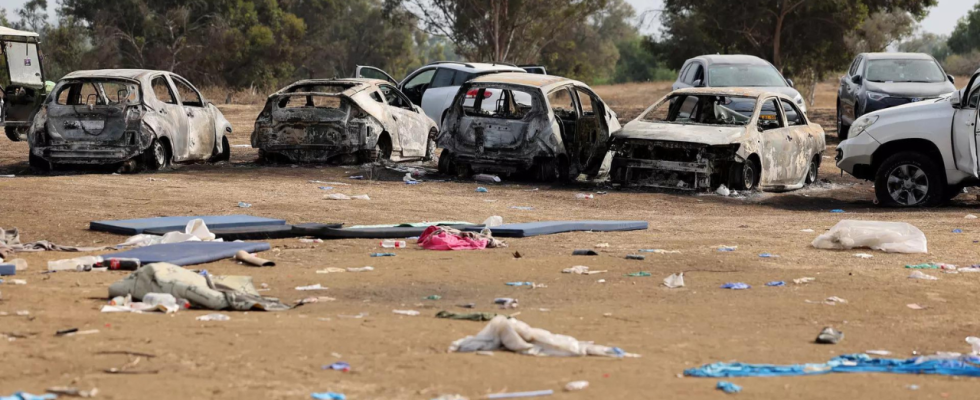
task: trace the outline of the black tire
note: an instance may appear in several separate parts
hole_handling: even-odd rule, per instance
[[[918,152],[900,152],[889,157],[881,164],[876,173],[875,186],[875,193],[879,204],[891,207],[930,207],[939,205],[946,200],[944,193],[946,186],[943,172],[930,157]]]
[[[26,130],[22,130],[15,127],[9,126],[5,126],[4,129],[6,135],[8,139],[14,142],[18,142],[23,140],[24,138],[21,133],[24,132],[26,133]]]
[[[554,159],[543,159],[535,163],[533,174],[535,179],[544,182],[553,182],[561,177],[561,173],[559,169],[559,163]],[[567,167],[566,169],[566,176],[567,174]]]
[[[372,163],[374,162],[390,160],[392,149],[392,145],[389,137],[385,134],[380,137],[372,150],[362,152],[361,157],[363,163]]]
[[[817,181],[819,174],[819,167],[821,158],[821,154],[816,154],[811,160],[808,166],[808,169],[805,181],[805,185],[809,186],[810,185]]]
[[[426,146],[426,152],[423,161],[431,161],[436,151],[436,147],[435,138],[439,131],[432,129],[429,133]]]
[[[759,166],[751,159],[743,163],[737,163],[732,165],[730,172],[729,186],[733,189],[741,191],[748,191],[753,190],[758,186],[760,175]]]
[[[46,160],[32,153],[29,156],[29,165],[34,172],[43,173],[52,170],[52,164]]]
[[[142,165],[146,170],[153,171],[157,171],[165,168],[169,162],[169,153],[161,141],[154,139],[146,150],[142,153]]]
[[[836,121],[837,135],[840,141],[846,140],[848,138],[848,134],[850,126],[843,123],[842,111],[839,100],[837,104],[837,109],[836,113],[837,115]]]
[[[443,174],[451,175],[456,173],[455,169],[455,163],[453,159],[452,154],[448,149],[443,149],[439,158],[438,165],[438,171]]]
[[[227,137],[222,137],[222,149],[220,153],[218,152],[217,143],[212,151],[212,155],[209,161],[215,163],[223,161],[230,161],[230,145]]]

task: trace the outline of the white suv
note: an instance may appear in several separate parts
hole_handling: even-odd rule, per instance
[[[356,77],[386,80],[393,83],[415,104],[422,107],[423,111],[441,127],[443,118],[454,97],[463,83],[479,76],[493,73],[508,72],[526,72],[523,68],[508,64],[473,63],[465,62],[448,62],[444,61],[426,65],[411,73],[399,83],[386,72],[378,68],[367,66],[356,66]],[[499,93],[487,91],[486,95],[499,96]],[[488,96],[489,101],[494,99]]]
[[[958,195],[965,186],[980,186],[980,160],[978,156],[978,141],[980,137],[980,116],[977,111],[980,100],[980,70],[976,71],[965,88],[938,99],[918,102],[869,113],[855,120],[850,129],[849,138],[839,144],[836,159],[839,168],[860,179],[873,180],[877,201],[884,205],[905,207],[938,205]]]

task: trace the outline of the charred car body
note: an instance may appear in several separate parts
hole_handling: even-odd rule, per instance
[[[434,152],[434,139],[438,131],[434,122],[393,85],[385,81],[370,79],[336,79],[332,80],[305,80],[294,83],[269,96],[266,106],[257,118],[251,140],[252,147],[259,149],[260,159],[270,161],[284,159],[293,162],[325,162],[340,161],[346,163],[385,160],[399,161],[417,159],[429,160]]]
[[[65,76],[53,89],[36,115],[28,135],[31,166],[43,170],[58,164],[121,164],[131,171],[143,168],[153,170],[162,168],[173,162],[212,160],[228,160],[230,151],[226,134],[231,133],[231,125],[214,105],[206,101],[188,81],[170,72],[145,70],[96,70],[74,72]]]
[[[690,190],[712,190],[723,184],[739,190],[762,189],[776,191],[797,189],[815,181],[825,145],[825,136],[822,127],[809,121],[792,99],[782,94],[746,89],[699,88],[678,90],[666,96],[613,136],[611,140],[611,150],[614,154],[611,170],[611,181],[626,186],[640,186]]]
[[[516,173],[529,172],[534,177],[542,180],[573,179],[581,173],[593,176],[597,174],[606,156],[608,136],[621,128],[615,113],[585,84],[561,77],[521,73],[501,73],[479,77],[463,84],[453,101],[437,141],[438,146],[444,149],[439,160],[439,171],[463,175],[473,172]],[[493,102],[485,94],[489,89],[501,92]]]

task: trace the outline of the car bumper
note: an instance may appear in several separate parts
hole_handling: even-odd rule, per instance
[[[868,134],[864,133],[854,137],[850,138],[841,142],[837,148],[837,153],[835,158],[838,168],[856,177],[863,179],[873,179],[873,173],[870,169],[873,154],[881,144]]]
[[[266,152],[278,154],[286,157],[295,162],[306,162],[310,163],[323,162],[328,162],[339,156],[354,155],[361,151],[373,150],[367,146],[360,144],[316,144],[294,145],[270,145],[261,143],[256,147]]]
[[[123,145],[85,144],[73,143],[32,148],[31,152],[47,161],[57,164],[111,164],[123,162],[142,154],[142,149],[137,145]]]
[[[639,159],[618,157],[613,159],[611,169],[613,182],[626,186],[659,188],[683,190],[711,190],[711,175],[713,171],[711,163],[707,160],[689,162]]]
[[[873,100],[869,98],[866,99],[865,107],[863,109],[863,115],[868,113],[902,105],[935,98],[936,97],[928,98],[887,97],[880,100]]]

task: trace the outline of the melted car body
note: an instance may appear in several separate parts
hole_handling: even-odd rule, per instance
[[[775,191],[796,189],[815,181],[825,145],[825,136],[822,127],[811,122],[789,97],[776,93],[745,89],[703,89],[680,89],[669,94],[613,135],[611,149],[614,154],[611,170],[612,181],[621,185],[707,191],[724,185],[743,190],[758,188]]]
[[[43,169],[59,164],[111,164],[122,163],[131,170],[142,168],[159,169],[172,162],[211,160],[227,160],[230,152],[226,135],[231,132],[231,125],[214,105],[204,99],[198,90],[180,76],[164,71],[136,70],[98,70],[74,72],[65,76],[54,88],[35,117],[29,133],[31,166]]]
[[[519,173],[526,172],[540,180],[573,179],[581,173],[593,176],[597,174],[605,158],[607,143],[610,133],[621,129],[615,114],[586,84],[560,77],[521,73],[499,73],[480,77],[463,84],[452,103],[437,141],[438,146],[444,149],[439,161],[440,171],[464,174],[472,172]]]
[[[260,158],[267,160],[283,159],[293,162],[329,162],[338,161],[346,163],[374,161],[381,159],[397,161],[429,158],[434,151],[435,123],[410,102],[396,87],[385,81],[370,79],[338,79],[334,80],[305,80],[294,83],[269,96],[265,107],[257,118],[251,139],[252,147],[259,149]]]

